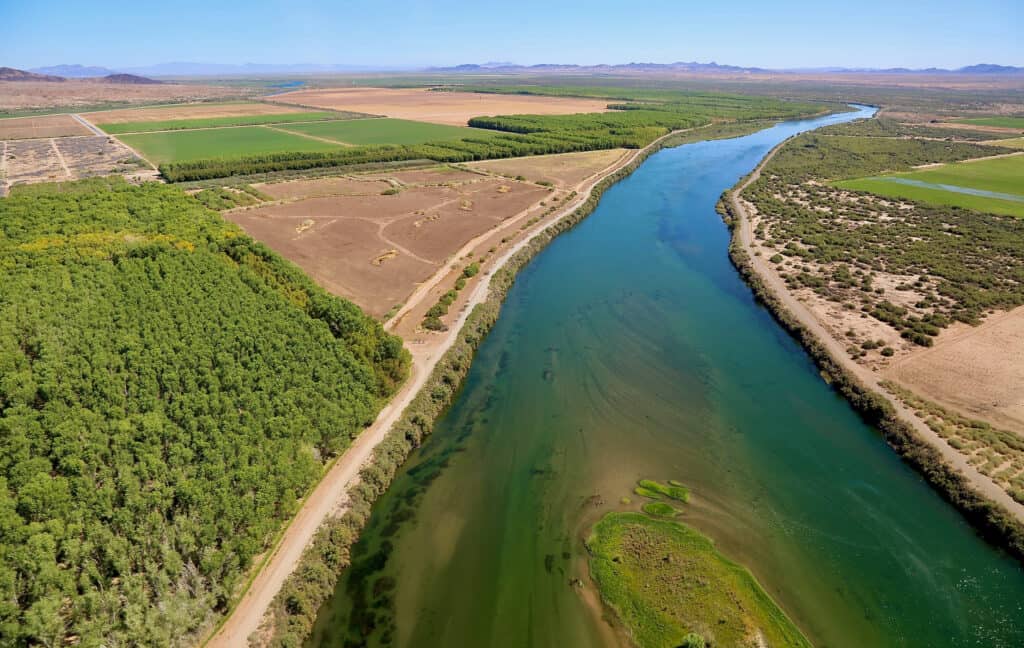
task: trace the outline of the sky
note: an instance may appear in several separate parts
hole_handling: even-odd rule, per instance
[[[824,67],[958,67],[981,62],[1024,66],[1024,2],[1020,0],[862,0],[844,3],[795,0],[609,1],[517,0],[513,2],[432,0],[394,0],[331,2],[312,0],[176,0],[172,2],[145,2],[0,0],[0,66],[27,68],[66,63],[125,68],[174,61],[213,63],[322,63],[397,69],[501,61],[520,63],[604,63],[698,61],[773,68]]]

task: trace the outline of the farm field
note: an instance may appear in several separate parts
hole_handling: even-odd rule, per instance
[[[295,113],[265,114],[228,116],[193,119],[181,119],[161,121],[142,121],[105,124],[101,126],[102,130],[111,134],[118,134],[175,130],[182,130],[239,126],[332,120],[361,117],[360,115],[332,112],[297,112]]]
[[[990,140],[981,143],[1010,148],[1024,149],[1024,136],[1019,138],[1011,138],[999,140]]]
[[[314,136],[353,145],[403,144],[412,145],[435,141],[454,140],[469,137],[493,137],[496,133],[492,131],[465,127],[406,120],[385,118],[386,119],[368,119],[297,124],[281,126],[282,130]]]
[[[155,165],[167,162],[284,152],[318,152],[335,150],[343,146],[259,126],[245,126],[198,130],[132,134],[119,136],[124,143],[134,148]]]
[[[228,212],[224,216],[241,226],[248,234],[295,263],[328,290],[350,299],[376,318],[407,298],[417,284],[431,277],[466,242],[553,195],[549,188],[440,167],[434,169],[255,185],[263,194],[284,198],[287,202]],[[394,185],[402,188],[396,195],[383,194]]]
[[[978,327],[956,324],[938,337],[934,347],[917,351],[896,363],[884,374],[925,397],[974,417],[981,418],[1024,435],[1024,306],[1013,310],[995,315]]]
[[[991,117],[973,118],[957,120],[957,123],[962,123],[983,126],[988,126],[1002,128],[1012,128],[1024,131],[1024,117],[1000,116],[995,116]]]
[[[159,106],[131,108],[123,108],[84,113],[81,115],[89,121],[97,125],[119,124],[141,122],[153,122],[251,116],[260,115],[285,115],[306,113],[310,110],[299,107],[259,102],[236,102],[216,102],[188,103]]]
[[[608,100],[574,98],[431,91],[427,89],[354,88],[350,89],[303,90],[275,96],[275,101],[319,108],[350,111],[464,127],[472,117],[492,115],[523,114],[553,115],[602,112],[607,110]]]
[[[511,177],[521,176],[529,181],[549,183],[559,188],[574,185],[609,166],[621,158],[627,151],[623,149],[608,149],[594,151],[536,156],[529,158],[515,158],[466,163],[465,167]]]
[[[954,206],[992,213],[1024,217],[1024,182],[1020,182],[1024,174],[1024,154],[1006,157],[967,161],[904,173],[856,179],[835,183],[841,188],[859,191],[865,191],[891,198],[902,198],[935,204]]]
[[[112,138],[100,136],[16,140],[0,143],[0,152],[4,156],[0,163],[1,189],[4,182],[10,185],[77,179],[109,174],[138,172],[146,166],[130,150]]]
[[[39,138],[60,137],[82,135],[91,135],[90,130],[70,116],[61,114],[44,116],[0,119],[0,140],[9,140]]]

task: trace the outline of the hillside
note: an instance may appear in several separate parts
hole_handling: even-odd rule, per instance
[[[62,77],[35,73],[8,67],[0,67],[0,81],[30,81],[53,82],[62,82],[66,80]]]
[[[120,84],[162,84],[162,81],[157,80],[132,74],[110,74],[97,80],[101,82]]]
[[[178,189],[154,183],[134,187],[118,179],[99,179],[64,185],[21,188],[0,203],[0,376],[0,642],[4,645],[173,645],[220,611],[252,561],[295,510],[296,500],[320,477],[324,462],[348,446],[405,377],[409,357],[398,340],[351,304],[324,293],[296,269]]]

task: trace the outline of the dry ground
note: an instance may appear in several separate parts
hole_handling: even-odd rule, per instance
[[[593,112],[605,112],[609,100],[433,91],[425,89],[352,88],[346,89],[302,90],[273,96],[273,101],[317,108],[347,111],[444,124],[464,126],[471,117],[506,114],[567,114]]]
[[[8,140],[59,137],[82,135],[90,135],[90,130],[69,115],[62,114],[44,116],[0,119],[0,140]]]
[[[957,324],[942,332],[933,348],[920,348],[892,365],[884,375],[929,399],[961,412],[970,417],[986,420],[1000,427],[1024,434],[1024,306],[1011,311],[990,316],[982,325],[975,327]]]
[[[405,299],[420,284],[444,266],[464,243],[551,197],[553,192],[546,187],[456,170],[435,169],[256,185],[259,190],[278,199],[276,203],[227,213],[226,217],[242,226],[246,232],[294,262],[327,289],[352,300],[377,318]],[[396,195],[384,195],[392,186],[401,188]]]
[[[83,113],[83,117],[95,124],[107,124],[141,122],[150,122],[187,119],[198,119],[241,116],[288,114],[306,112],[303,108],[255,102],[234,102],[232,103],[199,103],[141,108],[127,108]]]
[[[108,174],[137,172],[145,165],[127,148],[113,138],[94,136],[6,141],[0,147],[3,157],[1,168],[7,184],[30,183],[76,179]]]
[[[516,158],[469,163],[463,166],[509,177],[521,176],[532,182],[548,182],[559,188],[577,184],[623,157],[626,153],[626,149],[611,149],[598,151],[538,156],[526,158]]]
[[[64,82],[44,82],[0,81],[0,110],[17,110],[55,108],[71,108],[108,103],[128,103],[137,104],[176,101],[190,101],[245,96],[253,91],[249,89],[204,85],[172,84],[113,84],[80,80],[69,80]]]

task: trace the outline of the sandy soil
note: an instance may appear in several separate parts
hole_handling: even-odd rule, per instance
[[[883,374],[909,389],[927,398],[971,417],[985,420],[998,427],[1024,434],[1024,306],[1011,311],[989,316],[981,326],[973,327],[963,324],[957,324],[942,332],[933,348],[922,348],[895,363]]]
[[[245,96],[251,93],[251,89],[203,85],[173,84],[111,84],[80,80],[69,80],[64,82],[44,82],[0,81],[0,110],[16,110],[40,108],[64,108],[117,102],[138,104],[173,101],[207,100],[212,98]]]
[[[345,493],[357,480],[359,470],[370,457],[374,447],[382,441],[401,413],[422,387],[439,358],[451,347],[473,307],[487,298],[491,275],[527,244],[542,229],[565,216],[584,203],[599,180],[632,161],[639,151],[631,151],[603,172],[579,184],[576,196],[526,230],[519,230],[520,219],[507,219],[491,230],[467,242],[453,256],[461,259],[472,253],[478,258],[492,249],[497,250],[482,267],[482,271],[468,283],[446,318],[450,328],[447,332],[426,334],[418,325],[427,309],[436,302],[437,296],[450,288],[460,271],[447,266],[438,270],[411,295],[406,304],[386,325],[386,329],[403,337],[413,356],[412,370],[410,378],[373,424],[358,437],[353,445],[333,466],[304,502],[265,565],[259,572],[230,617],[205,645],[211,648],[241,647],[256,632],[273,598],[297,564],[306,546],[326,516],[344,514]]]
[[[545,187],[459,171],[447,172],[436,170],[398,172],[390,176],[381,174],[280,183],[258,187],[268,194],[284,198],[278,203],[230,212],[225,215],[254,237],[302,267],[308,274],[332,292],[349,298],[373,316],[380,317],[395,305],[404,302],[415,287],[436,272],[466,241],[519,214],[552,194]],[[404,188],[396,195],[382,195],[383,190],[396,185]],[[441,177],[449,180],[444,184],[435,183]]]
[[[273,101],[310,107],[341,110],[452,125],[465,125],[470,118],[477,116],[512,114],[566,114],[590,112],[605,112],[609,101],[589,99],[432,91],[427,89],[352,88],[345,89],[302,90],[273,96]]]
[[[549,182],[558,187],[565,187],[577,184],[615,162],[626,154],[625,148],[596,151],[548,155],[525,158],[515,158],[468,163],[464,166],[510,177],[521,176],[533,182]]]
[[[789,290],[765,255],[755,256],[754,234],[750,216],[755,210],[741,196],[742,191],[758,178],[765,165],[783,145],[779,145],[761,163],[748,179],[733,192],[730,199],[740,221],[735,231],[739,243],[749,254],[754,269],[770,291],[776,295],[784,307],[824,345],[833,359],[841,365],[867,388],[888,398],[901,419],[912,427],[920,437],[938,449],[949,464],[965,476],[974,489],[989,499],[1003,506],[1019,519],[1024,521],[1024,506],[1012,499],[1004,489],[979,471],[965,456],[950,445],[928,426],[909,408],[889,394],[880,384],[884,376],[852,360],[846,352],[848,342],[833,335],[828,328],[808,306]]]
[[[7,140],[41,138],[73,136],[90,134],[90,130],[69,115],[64,114],[35,117],[29,117],[0,119],[0,140]]]
[[[197,119],[240,116],[288,114],[306,112],[303,108],[255,102],[243,103],[198,103],[142,108],[127,108],[83,113],[84,117],[96,124],[108,124],[138,122],[148,122],[183,119]]]

